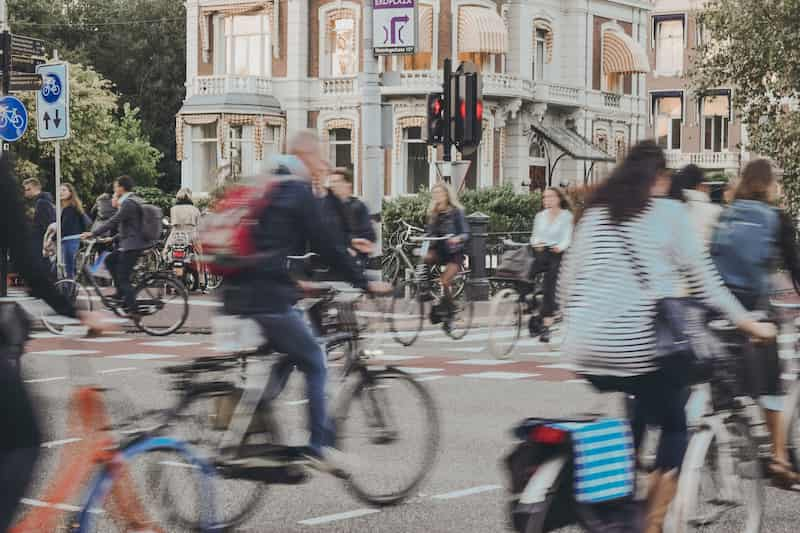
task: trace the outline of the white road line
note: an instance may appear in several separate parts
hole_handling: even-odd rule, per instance
[[[555,364],[551,364],[543,365],[542,368],[559,369],[571,370],[574,371],[580,369],[577,365],[566,363],[559,363]]]
[[[380,512],[380,509],[368,509],[364,508],[346,512],[329,515],[299,521],[298,523],[304,525],[319,525],[331,522],[336,521],[360,517]]]
[[[467,377],[487,379],[514,380],[540,376],[540,374],[534,373],[528,373],[488,371],[479,373],[465,374],[461,377]]]
[[[514,363],[517,361],[509,360],[487,359],[464,359],[462,360],[447,361],[448,364],[473,365],[478,366],[494,366]]]
[[[308,403],[308,399],[304,399],[302,400],[286,401],[285,404],[286,405],[290,406],[303,405]]]
[[[419,374],[440,372],[444,370],[440,368],[414,367],[407,367],[403,366],[398,368],[402,369],[401,370],[410,374]]]
[[[572,379],[564,381],[564,383],[573,384],[589,384],[589,381],[584,379]]]
[[[175,355],[163,354],[141,353],[137,353],[135,354],[130,354],[111,356],[107,358],[112,359],[137,360],[142,360],[165,359],[174,358],[179,357]]]
[[[21,501],[23,504],[35,507],[55,508],[61,510],[72,512],[78,512],[82,509],[76,506],[60,503],[56,504],[52,504],[38,500],[24,498]]]
[[[56,440],[42,443],[40,447],[47,448],[52,448],[59,447],[63,445],[69,444],[82,441],[82,438],[68,438],[66,439]]]
[[[497,490],[502,487],[499,485],[486,485],[440,494],[432,496],[432,499],[444,500],[448,500],[482,493]]]
[[[130,339],[119,337],[100,337],[96,338],[92,338],[76,339],[82,342],[97,343],[113,343],[120,342],[129,341]]]
[[[120,368],[114,368],[102,370],[98,371],[98,374],[110,374],[137,370],[137,368],[133,367],[122,367]]]
[[[420,382],[433,381],[443,379],[447,376],[439,375],[433,375],[431,376],[425,376],[417,378],[415,379]]]
[[[404,355],[387,355],[383,355],[377,356],[373,358],[374,360],[391,361],[401,361],[406,360],[419,359],[424,356]]]
[[[161,341],[159,342],[142,343],[141,346],[162,347],[180,347],[191,346],[200,344],[199,342],[177,341]]]
[[[64,380],[68,379],[64,376],[59,376],[61,377],[40,378],[27,380],[24,380],[25,383],[45,383]]]
[[[96,354],[100,352],[93,350],[79,350],[61,349],[59,350],[51,350],[45,351],[29,352],[28,355],[60,356],[66,356],[87,355]]]
[[[448,348],[444,350],[452,352],[477,353],[481,353],[487,351],[485,347],[458,347],[456,348]]]

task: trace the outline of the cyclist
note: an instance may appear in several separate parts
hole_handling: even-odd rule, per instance
[[[284,386],[294,364],[305,374],[309,402],[310,444],[303,453],[313,466],[322,470],[337,471],[332,465],[334,433],[326,411],[325,389],[327,372],[325,355],[299,310],[293,308],[299,297],[297,286],[287,270],[287,256],[304,254],[308,245],[341,276],[357,287],[384,292],[388,290],[385,284],[367,282],[362,271],[356,267],[344,244],[332,237],[328,227],[324,223],[319,204],[315,200],[310,183],[312,176],[323,176],[329,168],[321,155],[321,147],[315,132],[304,131],[297,134],[289,144],[289,156],[276,158],[281,164],[276,172],[286,177],[271,194],[270,205],[264,212],[253,234],[259,252],[263,251],[266,258],[255,268],[227,277],[223,290],[224,313],[228,314],[250,316],[260,324],[264,335],[278,352],[287,354],[288,364],[274,366],[268,387],[271,395],[277,394]]]
[[[113,182],[106,187],[104,192],[99,196],[97,198],[90,212],[90,216],[94,221],[91,229],[93,230],[110,220],[117,213],[117,208],[114,204],[114,191]]]
[[[61,224],[62,250],[66,276],[71,279],[75,277],[76,258],[80,243],[76,237],[91,228],[91,221],[84,211],[83,205],[72,183],[63,183],[59,192],[61,204]]]
[[[689,164],[673,175],[670,196],[686,203],[692,221],[702,237],[704,243],[708,244],[722,208],[718,205],[712,203],[707,188],[704,184],[704,173],[697,165]]]
[[[4,430],[0,434],[0,478],[2,485],[0,492],[0,531],[6,531],[14,516],[16,507],[31,480],[41,441],[41,435],[31,398],[21,378],[18,359],[20,346],[9,346],[5,336],[9,328],[26,328],[23,322],[17,326],[6,316],[0,327],[0,425]],[[40,252],[41,244],[34,246],[29,234],[30,228],[26,223],[25,211],[16,182],[11,175],[9,159],[7,155],[0,158],[0,249],[8,249],[17,270],[25,279],[32,295],[43,299],[60,314],[73,317],[77,316],[74,306],[49,282],[48,271],[41,260]],[[100,313],[81,313],[79,317],[84,324],[97,331],[108,329]],[[17,305],[11,302],[0,305]]]
[[[130,313],[136,313],[135,296],[131,282],[131,275],[135,265],[143,250],[153,245],[142,237],[142,209],[140,205],[141,200],[133,194],[134,182],[131,177],[124,175],[117,178],[114,183],[115,194],[118,198],[118,212],[106,223],[80,236],[84,239],[96,238],[110,232],[117,234],[117,243],[115,249],[105,261],[112,275],[117,291],[115,298],[122,302],[126,310]]]
[[[340,201],[344,208],[344,213],[350,233],[350,247],[354,254],[360,267],[365,267],[368,256],[375,250],[376,236],[369,214],[367,206],[360,200],[353,195],[353,173],[348,168],[340,167],[334,170],[329,179],[329,185],[332,192]]]
[[[33,218],[33,226],[30,232],[33,248],[37,250],[42,250],[44,239],[49,226],[55,222],[56,218],[56,211],[54,201],[52,195],[48,192],[43,192],[41,182],[36,178],[30,178],[23,181],[24,193],[26,198],[35,202],[35,206]]]
[[[571,204],[563,190],[555,187],[550,187],[543,192],[543,209],[535,217],[530,242],[535,251],[535,258],[532,275],[544,271],[543,303],[542,308],[543,327],[540,337],[541,342],[550,342],[550,328],[553,323],[553,318],[556,308],[556,290],[558,274],[563,254],[569,246],[571,241],[573,228],[573,219]]]
[[[728,287],[748,310],[769,312],[770,277],[780,257],[789,269],[796,268],[796,250],[792,245],[795,238],[787,238],[781,215],[775,205],[778,195],[778,183],[768,160],[758,159],[747,164],[733,194],[732,203],[720,217],[720,223],[713,237],[711,251],[715,263]],[[759,398],[773,442],[773,457],[768,468],[776,483],[789,487],[800,480],[788,458],[787,439],[782,412],[780,364],[776,344],[766,344],[745,355],[745,360],[752,361],[747,366],[748,386],[752,395]]]
[[[426,234],[432,237],[441,237],[450,236],[449,240],[435,241],[424,260],[427,265],[441,264],[446,265],[440,276],[443,293],[441,308],[432,312],[432,318],[440,313],[450,315],[453,309],[451,293],[451,281],[458,273],[464,261],[464,247],[469,235],[469,230],[464,215],[463,208],[459,202],[456,194],[450,186],[444,182],[438,182],[431,190],[432,198],[428,212],[428,221],[426,227]]]
[[[624,392],[635,397],[634,418],[662,427],[654,470],[650,481],[645,533],[661,533],[666,512],[677,489],[677,472],[681,465],[688,441],[686,416],[684,408],[688,358],[676,353],[657,352],[654,320],[659,300],[681,295],[688,285],[703,302],[726,316],[741,329],[754,337],[774,338],[776,326],[753,321],[747,311],[722,284],[719,275],[708,260],[696,231],[692,228],[684,204],[665,198],[671,186],[664,153],[653,141],[645,141],[632,148],[625,159],[593,194],[576,229],[570,251],[565,258],[561,274],[560,290],[565,332],[562,351],[575,357],[580,372],[598,389]],[[637,448],[642,434],[635,436]]]

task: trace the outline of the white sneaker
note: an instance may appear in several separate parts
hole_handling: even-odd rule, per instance
[[[345,479],[349,477],[349,473],[352,469],[353,459],[350,455],[331,447],[324,447],[320,455],[309,448],[304,454],[304,458],[308,461],[310,467],[321,472],[329,473],[338,478]]]

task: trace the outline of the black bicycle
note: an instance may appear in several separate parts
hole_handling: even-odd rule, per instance
[[[167,422],[175,433],[198,448],[217,469],[215,493],[225,500],[217,502],[218,521],[230,528],[240,524],[259,508],[266,488],[272,484],[300,484],[309,478],[310,466],[298,447],[285,445],[275,392],[267,389],[270,374],[264,358],[276,355],[268,343],[259,348],[245,350],[242,346],[257,345],[262,341],[250,335],[258,331],[258,325],[244,319],[226,316],[225,337],[236,341],[239,348],[229,355],[199,358],[190,363],[164,368],[178,394],[177,404],[166,415]],[[325,338],[327,351],[344,349],[339,391],[332,409],[336,430],[336,448],[356,461],[338,475],[357,498],[372,505],[383,506],[393,505],[405,500],[430,472],[438,450],[439,426],[437,408],[428,390],[412,376],[395,367],[375,367],[361,346],[362,337],[356,307],[362,291],[341,291],[325,285],[312,297],[317,300],[308,311],[310,316],[324,314],[333,307],[337,308],[338,330]],[[174,520],[191,527],[195,526],[196,510],[178,505],[181,484],[166,482],[159,488]],[[287,364],[285,357],[277,357],[273,364]],[[162,471],[163,479],[175,479]]]

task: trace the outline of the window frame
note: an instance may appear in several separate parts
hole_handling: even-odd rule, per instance
[[[221,54],[222,72],[228,76],[239,76],[246,77],[250,76],[268,78],[272,78],[272,20],[271,15],[261,13],[250,15],[237,15],[221,16],[219,24],[215,27],[220,29]],[[236,41],[240,39],[248,39],[252,37],[260,37],[259,41],[262,55],[261,64],[262,72],[256,74],[250,73],[242,74],[235,72],[235,56],[237,48]],[[239,35],[233,33],[229,33],[229,24],[232,32],[235,18],[259,18],[261,33],[247,33]],[[248,57],[253,56],[250,52],[250,43],[248,42],[247,49]],[[253,62],[248,62],[248,67],[252,66]]]
[[[318,52],[318,79],[331,79],[356,78],[361,68],[361,54],[362,50],[361,41],[361,5],[347,1],[340,1],[323,5],[318,8]],[[332,51],[328,54],[328,42],[329,34],[328,27],[331,15],[338,10],[348,10],[352,13],[354,28],[354,72],[350,74],[335,76],[333,72]]]
[[[721,89],[707,92],[699,96],[699,102],[700,134],[703,152],[720,153],[724,153],[730,151],[730,135],[733,122],[732,93],[729,89]],[[728,101],[728,115],[705,115],[706,98],[726,97]],[[717,130],[713,119],[721,116],[724,120],[723,124],[724,128],[723,133],[720,139],[720,151],[714,150],[714,134]],[[712,119],[711,148],[707,148],[706,141],[707,129],[706,120]]]
[[[547,31],[543,29],[534,26],[534,47],[531,64],[532,70],[532,79],[535,81],[545,81],[547,78],[547,70],[546,65],[547,49],[546,45],[547,35]],[[539,54],[541,50],[541,63],[539,60]]]
[[[409,145],[423,145],[426,157],[426,161],[429,161],[429,155],[427,147],[427,142],[423,139],[424,134],[423,130],[424,126],[408,126],[402,128],[401,140],[402,142],[402,152],[401,171],[403,176],[405,176],[403,187],[405,194],[417,194],[419,190],[409,190],[410,167],[409,162]],[[410,129],[419,128],[420,132],[419,138],[413,139],[409,138]],[[426,190],[430,189],[430,171],[425,178],[425,186]]]
[[[355,170],[355,161],[353,156],[354,130],[353,128],[343,127],[337,127],[335,128],[327,128],[328,152],[329,160],[334,167],[339,166],[337,160],[336,155],[337,147],[342,146],[349,146],[348,151],[350,162],[350,169]],[[335,137],[334,133],[339,130],[348,131],[350,132],[350,138],[345,140],[340,140]]]
[[[687,31],[688,27],[686,14],[683,13],[679,14],[670,14],[652,15],[651,47],[654,51],[655,66],[654,71],[655,75],[668,76],[680,76],[685,73],[686,67]],[[682,27],[682,32],[680,62],[680,69],[672,72],[665,72],[659,65],[659,38],[661,30],[661,23],[679,21]]]
[[[680,117],[674,117],[670,117],[667,134],[668,140],[668,146],[663,148],[667,151],[679,151],[683,149],[684,141],[684,137],[682,129],[685,122],[686,105],[684,91],[663,91],[659,92],[650,92],[651,102],[651,114],[650,121],[653,131],[653,135],[658,143],[658,138],[656,133],[658,124],[658,105],[660,100],[668,98],[676,98],[680,99]],[[674,120],[678,118],[680,123],[679,134],[679,143],[677,148],[673,148],[674,140]]]

